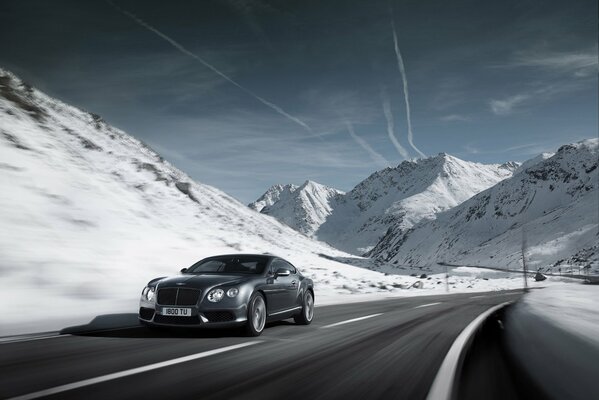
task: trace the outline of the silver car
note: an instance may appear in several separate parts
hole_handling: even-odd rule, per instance
[[[297,268],[289,262],[277,256],[260,254],[230,254],[206,258],[181,271],[177,276],[156,278],[150,281],[142,292],[138,319],[147,326],[185,327],[202,328],[218,328],[244,326],[248,336],[259,336],[268,322],[293,318],[297,324],[307,325],[311,323],[314,315],[314,286],[312,280],[303,276]]]

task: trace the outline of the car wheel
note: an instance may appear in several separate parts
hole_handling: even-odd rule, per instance
[[[267,312],[266,304],[263,296],[259,293],[254,293],[250,299],[248,309],[248,318],[246,326],[246,333],[250,336],[259,336],[262,332],[264,328],[266,322]]]
[[[305,325],[309,325],[312,321],[314,313],[314,298],[312,292],[309,290],[307,290],[304,295],[301,313],[294,317],[294,321],[298,324]]]

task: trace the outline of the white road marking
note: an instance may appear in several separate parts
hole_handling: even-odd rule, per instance
[[[354,322],[355,322],[371,318],[381,315],[383,314],[381,313],[376,313],[378,314],[373,314],[348,320],[343,321],[324,326],[321,328],[329,328]]]
[[[464,352],[471,338],[476,331],[488,317],[496,311],[512,302],[506,302],[492,307],[481,314],[476,318],[461,332],[453,343],[442,363],[436,375],[435,379],[427,396],[427,400],[451,400],[453,397],[453,387],[456,376],[457,369]]]
[[[470,299],[481,298],[490,297],[487,295],[480,295],[476,296],[471,296]]]
[[[53,334],[55,335],[40,336],[36,336],[10,337],[0,338],[0,344],[4,344],[24,342],[41,340],[48,339],[67,337],[73,335],[67,334]]]
[[[165,361],[105,375],[55,387],[11,398],[7,400],[25,400],[48,396],[83,387],[116,379],[141,373],[178,364],[222,353],[260,343],[263,341],[253,341],[207,351]]]
[[[435,305],[442,304],[441,302],[434,302],[436,303],[431,303],[420,305],[412,308],[414,309],[426,307],[433,306]]]

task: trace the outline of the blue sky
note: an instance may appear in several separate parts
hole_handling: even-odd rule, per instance
[[[244,0],[184,2],[113,0],[116,7],[105,1],[56,1],[6,0],[0,3],[0,64],[41,89],[69,103],[102,115],[107,121],[142,140],[200,182],[214,185],[244,202],[252,201],[274,183],[302,183],[306,178],[347,191],[375,170],[420,155],[409,143],[404,87],[394,46],[393,21],[408,83],[414,146],[427,155],[446,152],[467,160],[489,163],[521,161],[569,142],[597,136],[597,1],[587,1],[320,1],[316,2]],[[389,134],[388,117],[393,118],[393,138]]]

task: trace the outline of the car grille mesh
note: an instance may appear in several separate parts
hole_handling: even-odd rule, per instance
[[[200,290],[183,288],[166,288],[158,290],[157,303],[163,305],[170,305],[189,306],[196,305],[199,299],[201,292]]]
[[[147,320],[151,320],[154,315],[154,309],[147,308],[141,307],[139,311],[139,315],[142,319]]]
[[[191,317],[171,316],[167,316],[156,314],[154,318],[155,323],[169,324],[182,325],[193,325],[200,324],[200,320],[196,317]]]
[[[235,316],[230,312],[226,311],[213,311],[211,312],[204,312],[204,316],[210,321],[208,322],[224,322],[231,321],[235,320]]]

